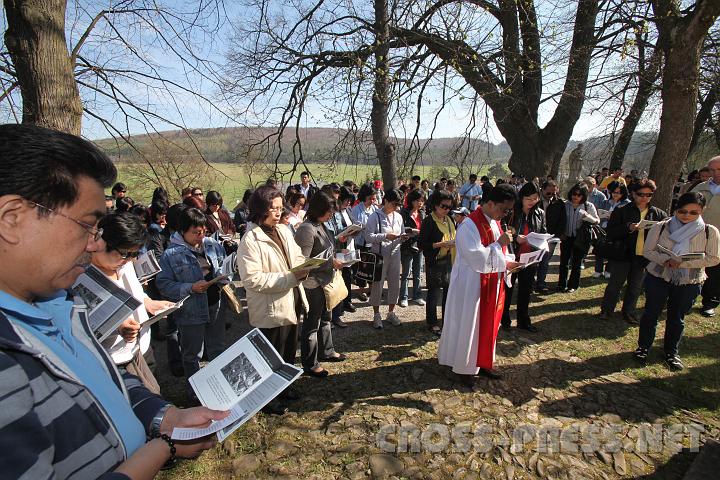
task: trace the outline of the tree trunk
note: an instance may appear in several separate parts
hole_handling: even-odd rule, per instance
[[[374,90],[372,100],[371,123],[373,139],[376,150],[385,188],[395,188],[397,172],[395,162],[395,147],[389,140],[388,114],[389,108],[390,87],[389,56],[390,51],[388,43],[389,35],[388,5],[386,0],[374,0],[375,18],[376,48],[374,55],[375,59],[375,71]]]
[[[684,17],[672,10],[674,4],[665,2],[653,2],[659,33],[659,43],[662,47],[665,58],[662,86],[662,109],[660,129],[656,146],[651,163],[649,175],[658,184],[654,204],[669,211],[675,183],[689,152],[696,112],[701,47],[708,30],[720,12],[720,2],[705,0],[704,2],[698,1],[695,9]]]
[[[23,106],[23,123],[28,123],[75,134],[80,134],[82,114],[82,105],[66,43],[65,32],[65,0],[4,0],[8,26],[5,36],[5,42],[13,63],[21,91]]]
[[[713,109],[719,100],[718,93],[720,90],[720,85],[715,85],[710,90],[702,102],[696,118],[694,124],[693,134],[690,142],[688,158],[696,148],[702,134],[711,119]]]
[[[609,168],[611,172],[622,167],[623,161],[629,145],[654,89],[655,82],[658,78],[660,65],[662,56],[662,49],[656,48],[651,58],[647,67],[641,65],[638,74],[638,89],[632,105],[628,114],[623,122],[623,126],[615,144],[611,156]]]

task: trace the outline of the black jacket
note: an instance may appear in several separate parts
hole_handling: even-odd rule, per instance
[[[565,202],[559,198],[554,198],[549,204],[545,212],[545,220],[547,232],[557,237],[564,235],[566,226],[567,214],[565,208]]]
[[[512,228],[514,232],[513,241],[514,251],[519,252],[520,245],[516,241],[516,236],[522,234],[525,226],[527,224],[529,228],[529,232],[542,233],[547,233],[545,213],[538,205],[529,212],[527,216],[523,214],[521,209],[516,209],[511,212],[508,219],[508,226]]]
[[[443,235],[431,215],[427,215],[423,220],[421,230],[417,240],[418,245],[423,253],[427,267],[432,268],[436,263],[436,257],[440,250],[439,248],[433,248],[434,243],[442,241]],[[450,216],[446,217],[452,222],[453,222],[452,218]]]
[[[420,220],[420,224],[416,224],[414,220],[411,215],[412,211],[410,209],[402,208],[400,212],[403,219],[404,224],[405,228],[409,228],[420,229],[426,216],[423,209],[419,210]],[[412,253],[412,248],[418,246],[418,241],[419,235],[411,237],[407,240],[401,244],[401,251],[405,253]]]
[[[606,228],[606,232],[609,239],[616,240],[624,240],[626,244],[626,260],[631,260],[635,254],[635,247],[638,236],[638,232],[630,232],[629,225],[640,221],[640,211],[633,201],[621,207],[614,209],[609,220]],[[649,206],[649,210],[645,218],[647,220],[658,221],[667,218],[666,212],[654,206]]]
[[[308,190],[306,198],[306,201],[309,202],[312,197],[318,192],[319,192],[319,188],[317,186],[310,184]],[[297,184],[293,187],[299,192],[301,192],[301,184]]]

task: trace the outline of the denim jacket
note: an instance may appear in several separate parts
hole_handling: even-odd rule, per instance
[[[174,233],[170,246],[165,250],[159,262],[161,269],[156,278],[156,284],[163,297],[171,301],[178,301],[189,295],[182,308],[173,313],[173,317],[178,325],[197,325],[209,322],[208,298],[206,293],[193,293],[191,290],[193,283],[204,279],[198,260],[190,249],[184,242],[180,243],[176,240],[181,235]],[[226,255],[223,247],[216,241],[209,237],[204,237],[203,242],[204,251],[213,271],[213,277],[220,275],[222,263]],[[227,283],[226,280],[219,283]]]

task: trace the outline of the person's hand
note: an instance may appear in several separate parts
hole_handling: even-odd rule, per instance
[[[305,279],[309,274],[310,270],[308,269],[301,269],[303,270],[298,270],[294,272],[295,278],[299,281],[301,281]]]
[[[202,293],[206,292],[209,287],[209,282],[208,282],[204,280],[201,280],[196,282],[192,284],[191,291],[194,293]]]
[[[679,267],[682,261],[673,259],[669,259],[663,264],[668,268],[674,269]]]
[[[146,311],[152,315],[155,315],[160,312],[169,309],[175,305],[173,302],[157,300],[153,300],[145,297],[144,303]]]
[[[516,239],[519,244],[523,244],[527,243],[527,240],[525,235],[518,235],[517,234]]]
[[[630,223],[628,227],[630,232],[635,232],[639,230],[639,223]]]
[[[399,238],[399,235],[392,233],[386,233],[385,236],[387,241],[393,241]]]
[[[344,263],[336,258],[333,258],[333,267],[335,270],[339,270],[343,268],[344,267]]]
[[[176,407],[172,407],[167,410],[160,426],[160,432],[171,436],[173,429],[177,427],[192,428],[207,428],[213,420],[221,420],[227,416],[231,412],[212,410],[202,406],[185,409],[180,409]],[[203,451],[214,447],[217,441],[217,437],[214,434],[207,437],[204,437],[190,441],[175,441],[176,451],[176,456],[184,458],[195,458],[200,455]]]
[[[338,237],[338,238],[341,243],[345,243],[347,240],[347,236],[342,235]]]
[[[506,231],[498,238],[497,243],[498,243],[502,246],[506,246],[510,244],[511,243],[513,238],[512,234],[508,231]]]
[[[522,264],[518,262],[513,261],[510,261],[506,262],[506,270],[512,273],[515,270],[520,268]]]
[[[131,317],[129,317],[122,323],[118,329],[119,333],[125,341],[125,342],[130,343],[134,342],[137,338],[140,327],[140,323]]]

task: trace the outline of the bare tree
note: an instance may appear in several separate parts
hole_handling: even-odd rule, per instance
[[[695,117],[699,76],[700,51],[708,31],[720,14],[720,2],[709,0],[698,0],[690,7],[682,11],[676,2],[669,0],[651,0],[659,36],[659,47],[663,50],[665,61],[662,78],[662,112],[657,144],[650,167],[650,175],[658,184],[658,205],[669,209],[675,182],[689,151]]]

